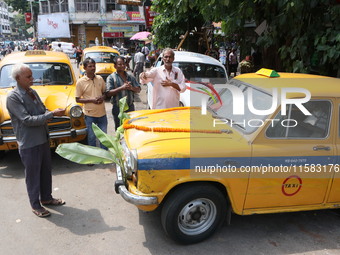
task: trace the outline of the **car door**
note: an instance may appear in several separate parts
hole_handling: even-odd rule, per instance
[[[334,99],[314,99],[303,105],[313,114],[309,116],[304,115],[295,105],[290,105],[287,109],[286,115],[277,114],[274,121],[269,121],[267,125],[253,142],[252,166],[257,166],[250,175],[245,205],[245,209],[278,207],[319,204],[324,202],[331,178],[334,170],[330,169],[329,165],[335,163],[334,156],[336,151],[333,140],[332,131],[335,128],[331,125],[332,109],[334,103]]]
[[[329,196],[327,200],[327,202],[332,203],[340,202],[340,115],[339,117],[340,111],[340,101],[338,98],[337,103],[337,104],[335,108],[338,112],[334,114],[337,116],[336,123],[337,123],[336,130],[336,154],[335,158],[336,160],[334,165],[333,166],[333,173],[334,173],[332,182]]]

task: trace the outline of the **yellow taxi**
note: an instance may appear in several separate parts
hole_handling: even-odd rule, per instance
[[[99,75],[106,81],[106,78],[112,73],[116,71],[114,67],[113,60],[116,56],[119,56],[119,52],[116,50],[110,47],[104,46],[92,46],[94,47],[85,48],[83,52],[82,59],[80,65],[80,76],[83,76],[85,72],[82,62],[87,58],[89,57],[95,60],[96,64],[96,74]]]
[[[122,142],[125,158],[124,168],[117,166],[117,180],[115,184],[116,191],[127,201],[134,204],[141,210],[150,211],[160,207],[162,224],[166,233],[174,240],[186,244],[199,242],[209,237],[223,222],[226,217],[229,222],[231,213],[242,215],[336,208],[340,207],[340,79],[314,75],[287,73],[277,73],[271,70],[262,70],[257,73],[253,73],[240,75],[221,87],[214,96],[200,107],[192,108],[187,107],[166,109],[137,111],[130,114],[131,118],[124,123],[124,138]]]
[[[54,117],[48,124],[50,135],[50,143],[51,147],[55,147],[61,143],[81,141],[86,138],[87,131],[81,104],[75,103],[75,92],[76,78],[68,56],[64,53],[48,51],[33,50],[24,52],[15,52],[8,55],[0,62],[0,98],[1,102],[0,115],[0,151],[12,150],[18,148],[17,142],[13,130],[10,117],[6,107],[7,93],[11,91],[16,85],[16,81],[11,76],[13,66],[18,63],[25,63],[31,68],[34,80],[32,88],[36,90],[48,110],[52,111],[57,108],[66,108],[66,116]]]

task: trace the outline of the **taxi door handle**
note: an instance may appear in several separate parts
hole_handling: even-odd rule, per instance
[[[328,151],[329,151],[332,149],[328,146],[314,146],[313,149],[315,151],[323,150]]]

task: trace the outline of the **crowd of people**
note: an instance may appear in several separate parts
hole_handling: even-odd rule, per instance
[[[126,71],[126,59],[121,56],[115,57],[114,64],[116,71],[108,77],[106,83],[101,76],[95,74],[96,68],[96,61],[90,58],[86,58],[83,63],[85,75],[77,81],[75,98],[77,102],[82,103],[88,132],[87,138],[89,146],[97,146],[96,138],[92,128],[92,123],[96,123],[102,131],[107,132],[108,120],[105,107],[105,100],[110,98],[112,106],[112,113],[116,129],[122,124],[119,119],[119,99],[127,96],[128,111],[134,111],[134,96],[141,91],[140,82],[145,83],[152,80],[154,87],[153,94],[153,105],[155,109],[177,107],[179,106],[179,93],[185,92],[185,79],[181,70],[172,65],[175,55],[173,50],[168,48],[163,50],[163,57],[164,65],[147,72],[142,71],[136,77]],[[49,140],[48,121],[55,116],[61,116],[65,115],[65,109],[57,109],[50,111],[46,108],[36,91],[31,88],[33,81],[32,71],[28,65],[20,63],[13,66],[12,77],[17,83],[17,87],[8,94],[6,106],[11,117],[14,131],[17,138],[21,160],[25,168],[26,187],[32,212],[39,217],[47,217],[52,213],[44,207],[59,206],[66,204],[64,200],[52,197],[52,176],[51,171],[52,167]],[[104,145],[99,143],[100,148],[107,149]]]

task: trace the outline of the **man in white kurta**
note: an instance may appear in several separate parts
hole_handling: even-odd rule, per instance
[[[166,48],[168,49],[164,49],[162,58],[164,65],[152,69],[148,72],[144,72],[140,74],[140,81],[144,84],[148,82],[153,82],[153,96],[152,109],[162,109],[166,108],[179,107],[180,93],[184,92],[186,88],[185,81],[185,77],[180,69],[172,65],[175,55],[172,49]]]

